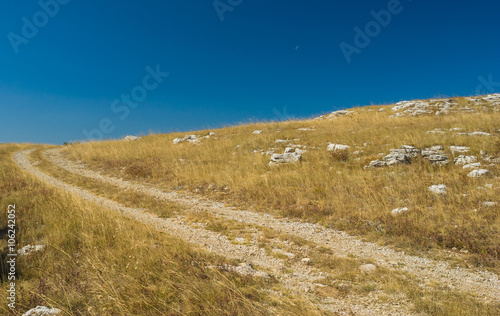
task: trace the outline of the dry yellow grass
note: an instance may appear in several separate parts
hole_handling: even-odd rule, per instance
[[[250,124],[213,130],[217,136],[203,140],[198,144],[185,143],[174,145],[172,140],[185,134],[151,135],[134,142],[118,141],[94,142],[70,145],[65,152],[74,159],[82,161],[93,168],[124,177],[148,182],[165,189],[179,189],[204,194],[212,198],[268,212],[315,221],[412,252],[439,249],[467,250],[466,260],[470,263],[498,270],[500,230],[498,207],[482,207],[483,201],[497,201],[500,191],[500,182],[497,177],[473,179],[467,177],[467,171],[452,163],[443,167],[434,166],[421,158],[408,165],[379,169],[362,168],[383,153],[387,154],[391,148],[398,148],[402,145],[411,145],[422,148],[434,145],[461,145],[471,147],[471,154],[478,156],[481,150],[495,156],[500,155],[500,143],[497,131],[500,127],[500,112],[483,111],[486,106],[476,106],[479,114],[462,112],[443,116],[429,116],[389,118],[390,111],[378,112],[379,107],[356,108],[351,116],[330,120],[316,120]],[[301,163],[274,168],[268,167],[269,157],[259,153],[275,147],[277,152],[283,152],[285,145],[275,143],[276,139],[301,139],[292,143],[308,146]],[[492,132],[495,136],[461,136],[452,131],[441,134],[425,133],[436,128],[462,128],[466,131]],[[328,142],[351,145],[347,156],[336,157],[326,150]],[[448,195],[436,196],[426,188],[434,184],[448,185]],[[409,206],[410,211],[399,216],[390,215],[393,208]],[[483,190],[476,188],[486,183],[493,184],[493,189]],[[498,166],[488,168],[494,175],[498,176]],[[210,131],[200,131],[189,134],[206,135]],[[256,128],[264,131],[259,135],[251,134]],[[298,131],[297,128],[314,128],[314,131]],[[357,156],[354,151],[363,151]]]
[[[355,258],[339,258],[330,250],[296,236],[284,234],[268,228],[255,225],[239,223],[225,218],[219,218],[207,212],[195,212],[187,210],[182,212],[188,222],[202,223],[206,229],[226,235],[231,240],[238,236],[246,236],[247,243],[256,236],[260,236],[257,242],[259,247],[265,249],[267,254],[287,261],[287,266],[292,269],[291,264],[296,263],[301,257],[291,258],[273,251],[273,244],[276,239],[291,242],[295,245],[302,246],[307,245],[308,249],[307,256],[312,259],[312,266],[330,275],[319,282],[324,285],[315,290],[320,297],[344,299],[348,294],[360,297],[369,295],[373,292],[384,291],[388,301],[395,301],[393,295],[408,299],[413,304],[415,311],[432,315],[452,315],[495,314],[499,307],[478,302],[471,295],[452,291],[442,284],[430,282],[422,288],[420,279],[410,274],[386,269],[380,269],[375,273],[371,274],[359,273],[359,265],[374,262]],[[48,162],[40,153],[46,149],[42,148],[32,154],[33,160],[40,162],[37,166],[47,173],[67,182],[93,191],[97,194],[134,207],[139,205],[156,210],[160,215],[164,213],[162,209],[168,209],[172,207],[171,203],[162,204],[146,195],[137,193],[130,197],[130,192],[122,194],[116,194],[117,189],[111,185],[73,174]],[[283,250],[294,252],[294,248],[288,247]]]
[[[17,241],[19,246],[30,244],[43,244],[47,246],[44,251],[25,257],[18,257],[17,306],[15,311],[8,311],[5,294],[0,301],[2,313],[20,315],[28,309],[38,305],[57,307],[66,315],[202,315],[267,315],[271,307],[278,313],[291,315],[316,313],[315,309],[297,298],[277,298],[262,289],[275,289],[279,286],[272,281],[239,276],[234,273],[205,268],[209,265],[221,265],[228,263],[225,259],[197,251],[178,239],[153,230],[143,225],[58,190],[50,188],[26,175],[12,161],[12,153],[26,147],[18,145],[0,145],[0,208],[6,210],[8,204],[16,204],[17,214]],[[2,259],[2,277],[1,291],[6,294],[5,271],[5,260]],[[6,211],[0,214],[1,230],[6,229]],[[6,255],[6,236],[2,236],[2,258]]]

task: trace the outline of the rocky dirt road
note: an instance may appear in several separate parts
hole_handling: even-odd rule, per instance
[[[107,183],[126,190],[132,190],[161,199],[175,202],[186,207],[191,211],[205,211],[218,217],[242,223],[267,227],[286,234],[299,237],[330,249],[336,257],[354,257],[373,260],[378,267],[383,267],[399,273],[409,273],[424,282],[431,280],[442,283],[457,291],[469,293],[486,302],[500,302],[500,282],[497,275],[489,272],[450,267],[447,263],[426,258],[408,255],[372,243],[364,242],[343,232],[332,230],[316,224],[294,221],[284,218],[276,218],[271,215],[227,207],[220,203],[174,192],[164,192],[146,184],[127,181],[103,175],[62,158],[59,149],[44,152],[45,157],[52,163],[72,173]],[[217,254],[239,260],[245,264],[234,269],[240,273],[247,273],[262,277],[269,273],[275,277],[286,287],[293,292],[304,294],[314,303],[329,311],[341,314],[374,315],[411,315],[411,303],[407,300],[380,303],[376,293],[365,297],[350,295],[340,299],[326,299],[317,295],[315,290],[320,280],[328,275],[300,261],[287,266],[294,272],[289,274],[285,261],[266,254],[264,250],[258,247],[254,239],[250,244],[234,244],[225,236],[200,227],[189,225],[182,216],[166,219],[156,217],[145,210],[125,207],[116,202],[98,196],[63,182],[42,172],[33,166],[28,157],[30,150],[16,153],[13,158],[25,171],[52,185],[77,195],[89,201],[119,212],[136,220],[181,238]],[[248,264],[260,267],[263,271],[253,270]]]

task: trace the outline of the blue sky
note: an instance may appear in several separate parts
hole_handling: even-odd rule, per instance
[[[0,142],[60,143],[89,137],[118,138],[130,134],[179,131],[217,127],[252,120],[275,120],[290,116],[304,117],[359,105],[390,103],[402,100],[440,96],[472,95],[477,92],[498,92],[500,88],[500,5],[497,1],[352,0],[348,1],[315,0],[301,1],[220,0],[196,1],[177,0],[163,1],[118,1],[46,0],[4,1],[0,16],[0,123]],[[346,58],[341,48],[341,43],[355,51]],[[131,100],[124,102],[121,95],[135,96]]]

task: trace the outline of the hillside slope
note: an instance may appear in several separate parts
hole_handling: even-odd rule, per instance
[[[499,253],[500,225],[498,217],[498,198],[500,191],[498,168],[500,153],[500,94],[485,97],[407,102],[402,102],[394,106],[375,106],[335,112],[315,120],[252,124],[209,131],[194,132],[196,139],[183,141],[185,134],[153,135],[134,141],[93,142],[69,146],[64,152],[71,158],[79,161],[91,168],[126,179],[145,181],[162,189],[193,193],[213,199],[282,216],[289,216],[320,223],[339,230],[344,230],[408,250],[452,249],[466,254],[469,263],[496,268]],[[287,155],[293,160],[300,155],[299,163],[281,163],[285,157],[277,157],[277,166],[270,165],[273,153],[282,154],[287,150],[293,153]],[[429,190],[429,186],[446,184],[447,194],[435,194]],[[488,170],[484,177],[468,177],[475,168]],[[327,150],[336,146],[331,144],[348,145],[348,149]],[[396,214],[392,210],[406,208],[407,212]]]
[[[39,147],[17,152],[13,161],[29,175],[70,194],[75,199],[84,200],[112,213],[111,218],[120,214],[133,219],[141,229],[165,232],[168,240],[175,237],[213,254],[197,260],[203,271],[210,271],[201,285],[207,296],[199,301],[209,305],[191,305],[193,313],[218,314],[223,308],[230,314],[274,313],[278,314],[407,315],[492,315],[500,313],[499,246],[500,234],[499,206],[500,122],[500,98],[499,94],[481,97],[408,101],[389,106],[374,106],[338,111],[310,120],[250,124],[183,134],[153,135],[116,141],[77,143],[55,148]],[[219,297],[209,292],[210,281],[227,287],[229,296],[237,283],[243,295],[225,299],[219,310],[212,301]],[[144,306],[128,305],[124,300],[129,284],[119,291],[120,309],[154,314],[154,310]],[[173,314],[181,313],[167,304],[156,305],[163,295],[154,291],[155,297],[144,296],[149,304]],[[183,270],[185,283],[193,282],[199,273]],[[151,257],[172,255],[155,249],[148,251]],[[91,305],[103,314],[112,314],[118,310],[103,310],[101,305]],[[156,270],[148,263],[142,271],[149,272]],[[153,288],[161,292],[163,279]],[[58,303],[72,314],[66,303]],[[220,280],[219,269],[227,280]],[[173,255],[172,262],[182,265]]]

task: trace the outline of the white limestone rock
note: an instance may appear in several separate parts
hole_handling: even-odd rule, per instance
[[[401,214],[405,212],[409,211],[408,207],[405,207],[401,208],[397,208],[392,210],[391,213],[392,215],[396,215]]]
[[[447,186],[443,184],[438,184],[440,185],[432,185],[427,188],[433,193],[439,195],[443,195],[447,193]]]
[[[61,310],[56,308],[52,308],[43,306],[38,306],[35,308],[33,308],[22,315],[25,316],[44,316],[59,315],[61,312]]]
[[[491,174],[489,170],[483,169],[478,169],[471,171],[468,175],[468,177],[476,178],[486,176]]]
[[[470,151],[470,148],[465,146],[450,146],[450,150],[453,152],[464,153],[466,153]]]
[[[327,150],[330,151],[341,151],[350,149],[350,146],[346,145],[338,144],[330,144],[327,146]]]
[[[462,165],[471,164],[477,162],[477,157],[475,156],[469,156],[461,155],[459,156],[454,159],[455,165]]]
[[[43,250],[45,246],[43,245],[27,245],[17,251],[18,254],[22,256],[23,255],[29,255],[29,254]]]
[[[139,137],[131,135],[128,135],[124,137],[124,140],[129,141],[133,141],[138,140],[142,137]]]

